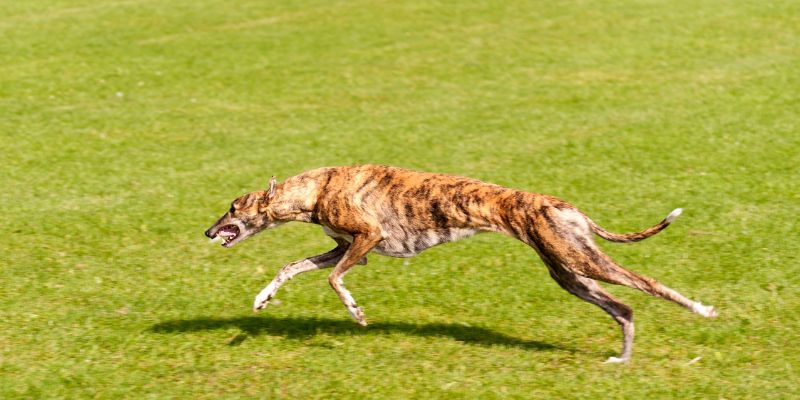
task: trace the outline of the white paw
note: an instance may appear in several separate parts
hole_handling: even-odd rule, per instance
[[[714,307],[709,305],[708,306],[704,305],[699,302],[694,302],[692,306],[692,311],[698,314],[708,318],[714,318],[718,316],[718,314]]]
[[[253,311],[256,312],[261,310],[265,308],[269,303],[269,298],[263,297],[259,295],[255,298],[253,306]]]
[[[358,307],[354,305],[346,307],[348,310],[352,318],[357,321],[358,324],[362,326],[366,326],[367,324],[363,310],[361,307]]]
[[[269,304],[269,300],[271,300],[274,295],[274,291],[272,284],[271,284],[259,293],[255,298],[253,306],[253,311],[256,312],[265,308]]]
[[[604,363],[604,364],[617,363],[624,363],[628,361],[628,359],[627,358],[609,357]]]

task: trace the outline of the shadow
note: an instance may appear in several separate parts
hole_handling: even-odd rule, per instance
[[[279,318],[266,315],[226,318],[201,318],[165,321],[151,326],[150,331],[157,333],[180,333],[231,328],[237,328],[249,336],[268,335],[281,336],[291,339],[308,339],[320,334],[358,336],[398,333],[427,337],[448,337],[465,343],[484,346],[504,346],[543,351],[548,350],[559,350],[574,353],[576,350],[538,341],[518,339],[486,328],[454,324],[437,323],[425,324],[415,324],[400,322],[378,322],[362,327],[349,320],[341,320],[310,318]],[[230,340],[229,345],[240,344],[245,338],[240,334]]]

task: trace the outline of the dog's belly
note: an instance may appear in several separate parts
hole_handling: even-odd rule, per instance
[[[412,257],[429,248],[440,244],[450,242],[477,234],[477,230],[460,228],[446,228],[444,229],[428,230],[413,232],[404,232],[401,234],[388,235],[373,248],[372,252],[383,255],[402,258]]]
[[[388,232],[384,232],[384,239],[377,244],[371,251],[378,254],[388,256],[402,258],[412,257],[429,248],[440,244],[454,241],[472,236],[480,231],[466,228],[443,228],[418,231],[405,231],[401,229],[393,229]],[[337,232],[326,226],[323,226],[323,230],[326,235],[352,243],[353,239],[352,235]]]
[[[353,236],[349,234],[337,232],[330,228],[330,227],[323,225],[323,232],[327,235],[333,238],[338,239],[342,239],[350,243],[354,242],[353,241]]]

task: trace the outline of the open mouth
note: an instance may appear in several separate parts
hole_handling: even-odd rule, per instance
[[[227,247],[229,245],[236,239],[240,236],[240,230],[238,226],[234,225],[226,225],[221,228],[217,233],[218,236],[222,238],[222,245]]]

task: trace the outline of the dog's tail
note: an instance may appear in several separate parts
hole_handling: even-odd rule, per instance
[[[609,241],[623,243],[637,242],[645,239],[658,233],[664,229],[682,213],[682,208],[677,208],[670,213],[667,217],[657,224],[639,232],[622,234],[609,232],[599,226],[590,219],[586,218],[593,232],[604,239]]]

